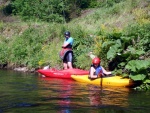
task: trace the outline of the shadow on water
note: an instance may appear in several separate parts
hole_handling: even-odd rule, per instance
[[[128,88],[116,87],[103,87],[85,84],[83,83],[79,83],[75,81],[66,79],[47,78],[43,78],[36,74],[29,74],[21,73],[10,71],[4,71],[0,70],[0,113],[86,113],[136,113],[144,113],[149,111],[150,101],[149,103],[150,97],[150,92],[138,92]]]

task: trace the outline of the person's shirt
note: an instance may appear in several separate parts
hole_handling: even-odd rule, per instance
[[[73,42],[74,41],[72,37],[68,37],[70,38],[66,38],[63,45],[65,48],[72,48]]]
[[[72,45],[73,45],[73,38],[71,37],[67,38],[66,38],[64,42],[65,45],[66,43]]]

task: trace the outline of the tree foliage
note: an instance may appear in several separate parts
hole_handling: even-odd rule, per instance
[[[91,0],[57,0],[23,0],[14,0],[12,3],[13,9],[14,7],[13,13],[22,17],[23,20],[28,20],[28,19],[45,21],[50,22],[58,22],[60,23],[65,22],[71,19],[72,18],[76,17],[80,15],[80,12],[82,8],[88,8],[91,1]],[[72,16],[73,14],[73,17]]]
[[[108,7],[112,6],[116,3],[118,3],[122,1],[120,0],[12,0],[12,2],[13,14],[18,15],[24,20],[34,20],[52,22],[56,22],[61,23],[68,22],[69,20],[77,17],[80,16],[82,8],[83,9],[90,8],[107,6]]]

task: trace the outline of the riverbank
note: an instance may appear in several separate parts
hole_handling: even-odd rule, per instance
[[[33,69],[29,69],[26,67],[11,67],[7,68],[6,66],[0,68],[1,69],[3,70],[4,69],[17,71],[22,72],[28,72],[33,73],[37,71],[39,69],[31,68]]]

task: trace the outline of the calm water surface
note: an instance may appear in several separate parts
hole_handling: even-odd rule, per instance
[[[0,113],[148,113],[150,110],[150,92],[141,92],[135,91],[131,89],[114,87],[103,87],[91,85],[83,84],[70,80],[59,79],[49,78],[42,78],[40,75],[28,73],[28,74],[17,72],[5,70],[0,70]]]

